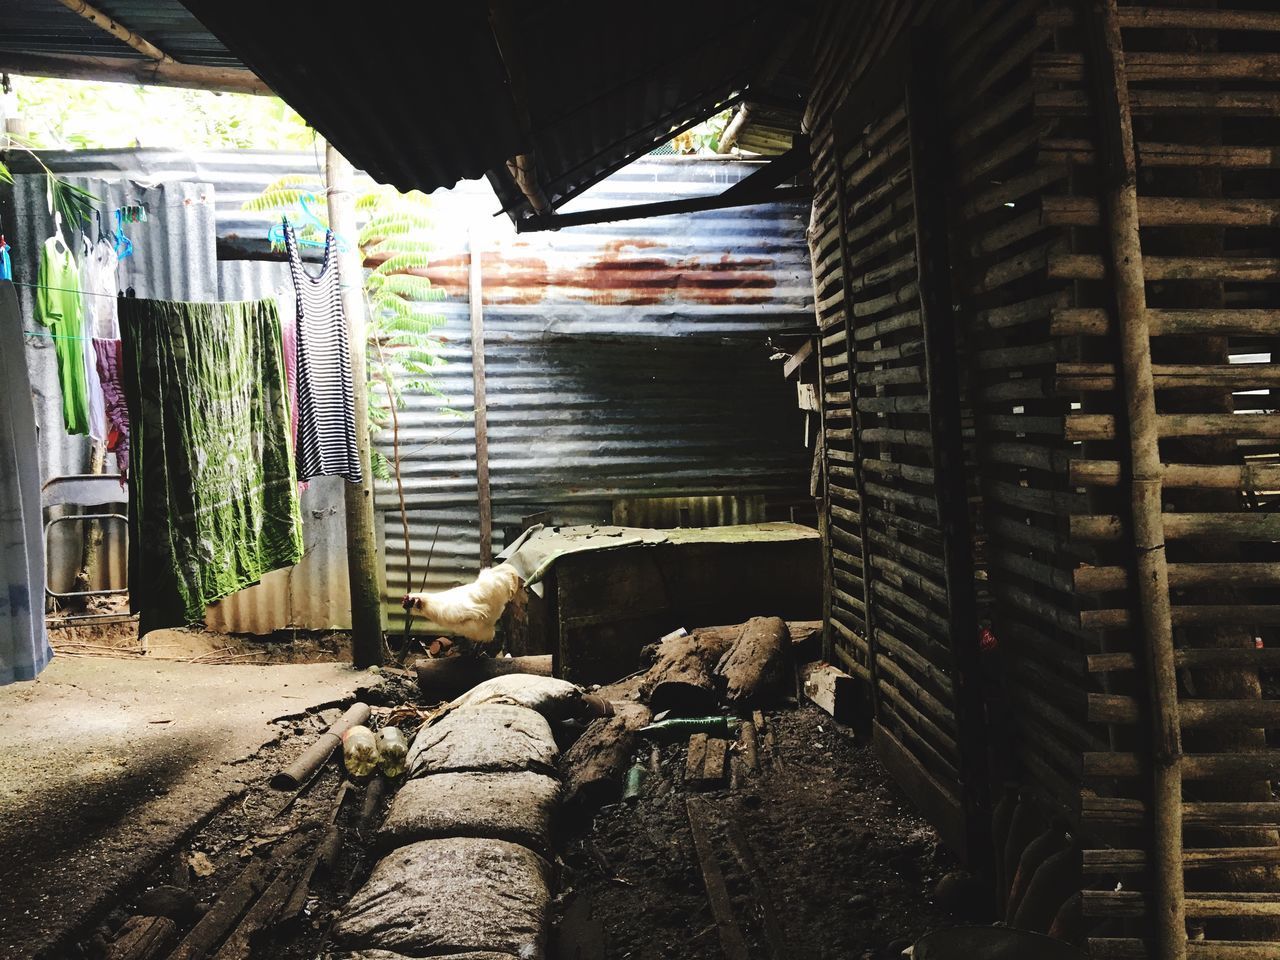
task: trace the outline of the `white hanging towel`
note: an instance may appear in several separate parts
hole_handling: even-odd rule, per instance
[[[40,481],[36,427],[19,306],[13,284],[0,280],[0,685],[35,678],[52,657],[43,613],[45,573]]]

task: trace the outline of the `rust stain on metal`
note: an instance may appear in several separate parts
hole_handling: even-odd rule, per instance
[[[550,290],[567,299],[604,305],[643,306],[675,301],[705,305],[751,305],[771,302],[776,281],[773,261],[762,257],[739,257],[727,252],[717,259],[697,256],[669,258],[638,252],[666,245],[642,238],[612,240],[604,244],[604,252],[582,265],[560,265],[542,257],[519,253],[516,245],[482,254],[482,267],[485,279],[484,302],[492,304],[537,304],[546,300]],[[453,298],[466,289],[469,254],[461,253],[434,259],[426,269],[412,271],[429,279]]]
[[[554,285],[568,288],[572,297],[596,303],[619,305],[650,305],[668,301],[681,301],[710,305],[741,305],[770,302],[776,281],[770,272],[773,265],[767,258],[737,257],[725,252],[717,261],[694,256],[671,260],[658,257],[623,256],[603,256],[562,278],[557,276],[551,281]]]

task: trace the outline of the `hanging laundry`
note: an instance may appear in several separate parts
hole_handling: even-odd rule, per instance
[[[130,421],[129,577],[132,609],[139,614],[139,632],[201,621],[206,605],[254,583],[271,570],[296,563],[302,554],[301,516],[288,434],[284,368],[278,312],[273,300],[236,303],[179,303],[125,298],[118,302],[122,336],[121,379]]]
[[[96,365],[103,394],[105,414],[107,419],[106,450],[115,454],[122,485],[127,480],[129,461],[129,416],[120,378],[122,343],[120,339],[93,338],[92,342],[95,353]]]
[[[53,332],[65,427],[69,435],[86,434],[89,430],[82,301],[79,283],[79,270],[72,251],[58,235],[46,239],[41,251],[35,299],[35,319]]]
[[[3,235],[0,235],[0,281],[7,280],[12,280],[12,266],[9,252],[10,248]]]
[[[85,327],[89,336],[110,339],[120,339],[120,332],[116,302],[118,287],[117,275],[118,259],[112,244],[106,237],[100,237],[87,251],[81,262],[81,288],[85,296]]]
[[[294,229],[286,223],[284,229],[287,253],[296,295],[296,362],[298,423],[296,448],[299,480],[304,481],[316,476],[335,475],[345,477],[350,483],[361,483],[362,469],[356,441],[353,386],[346,322],[341,299],[341,282],[334,253],[336,240],[331,230],[327,235],[323,262],[320,272],[314,277],[303,268]]]
[[[286,379],[290,417],[290,439],[297,463],[297,454],[298,400],[296,370],[297,346],[297,326],[295,317],[281,316],[282,343],[286,373]],[[299,480],[299,491],[305,491],[309,486],[309,482]]]
[[[47,637],[44,613],[45,563],[36,423],[28,374],[19,306],[13,284],[0,282],[0,498],[0,685],[34,678],[53,656]]]
[[[119,340],[119,327],[116,309],[116,272],[117,258],[112,244],[104,237],[94,243],[86,243],[86,249],[81,259],[80,272],[81,289],[84,296],[84,336],[83,347],[85,368],[89,434],[96,441],[106,443],[108,450],[114,449],[109,442],[110,427],[105,408],[105,387],[100,378],[96,338]]]

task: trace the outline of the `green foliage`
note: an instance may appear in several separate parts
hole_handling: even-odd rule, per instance
[[[277,98],[130,84],[13,76],[19,115],[26,120],[35,147],[43,149],[75,149],[140,147],[187,149],[236,149],[311,150],[315,136],[300,117]]]
[[[10,134],[11,145],[26,152],[40,165],[46,178],[46,196],[50,210],[59,214],[68,228],[75,228],[84,222],[89,222],[92,217],[95,205],[100,200],[96,196],[56,176],[27,143],[19,141]],[[4,163],[0,162],[0,182],[13,183],[12,174]]]
[[[94,208],[99,199],[92,194],[47,172],[48,194],[53,210],[60,214],[65,224],[70,228],[77,228],[82,222],[86,223],[91,220]]]

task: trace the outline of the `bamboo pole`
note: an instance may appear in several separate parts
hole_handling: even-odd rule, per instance
[[[61,4],[150,59],[163,63],[174,63],[173,58],[147,40],[116,21],[104,12],[82,0],[58,0]]]
[[[353,663],[358,668],[382,664],[384,655],[381,603],[374,524],[373,487],[368,420],[368,398],[366,364],[367,335],[360,254],[355,242],[356,232],[354,197],[351,191],[352,165],[329,143],[326,147],[326,173],[329,222],[336,235],[347,238],[346,250],[338,250],[338,265],[342,283],[342,302],[346,318],[352,377],[355,433],[362,474],[360,484],[344,484],[346,514],[348,574],[351,602]]]
[[[134,83],[256,95],[272,95],[271,89],[249,70],[236,67],[216,67],[124,58],[6,51],[0,53],[0,72],[81,80]]]
[[[1152,803],[1154,839],[1151,861],[1154,884],[1153,919],[1157,957],[1161,960],[1185,960],[1187,953],[1182,826],[1182,750],[1167,563],[1162,521],[1162,477],[1142,252],[1140,241],[1136,159],[1125,62],[1117,0],[1092,0],[1084,6],[1099,122],[1100,154],[1110,271],[1114,291],[1129,438],[1131,525],[1140,620],[1150,687],[1153,780]]]

